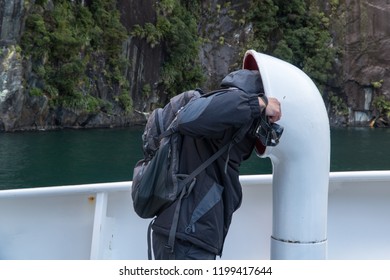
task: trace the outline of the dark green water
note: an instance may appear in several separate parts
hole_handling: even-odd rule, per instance
[[[123,129],[64,130],[45,132],[0,133],[0,189],[7,189],[33,187],[92,183],[103,182],[126,181],[132,179],[132,169],[137,160],[141,158],[141,128],[127,128]],[[331,129],[331,171],[376,170],[390,170],[390,129],[351,128]],[[254,155],[242,165],[241,174],[268,174],[272,172],[271,164],[269,159],[260,159]]]

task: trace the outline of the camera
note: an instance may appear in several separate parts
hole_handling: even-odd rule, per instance
[[[262,120],[260,123],[259,127],[257,128],[256,135],[264,146],[275,146],[278,144],[281,137],[283,133],[284,128],[281,126],[275,123],[271,123],[267,120]]]

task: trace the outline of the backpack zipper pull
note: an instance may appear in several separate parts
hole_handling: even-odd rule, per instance
[[[190,224],[186,227],[185,232],[186,234],[195,233],[195,226],[194,224]]]

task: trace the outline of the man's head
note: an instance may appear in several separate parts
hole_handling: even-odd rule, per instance
[[[221,88],[236,87],[248,93],[256,93],[264,92],[263,86],[261,78],[259,71],[253,70],[242,69],[240,70],[229,73],[222,81],[221,84]]]

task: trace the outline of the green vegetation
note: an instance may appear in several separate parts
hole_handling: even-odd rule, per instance
[[[373,89],[377,96],[373,99],[372,105],[376,111],[378,115],[379,116],[383,117],[390,118],[390,100],[386,100],[388,99],[383,95],[379,95],[380,88],[382,87],[384,80],[382,79],[380,79],[382,80],[370,82]]]
[[[376,97],[373,102],[373,106],[378,110],[379,114],[379,115],[386,116],[389,118],[390,118],[390,101],[388,100],[383,96],[378,96],[380,97]]]
[[[329,103],[331,106],[331,107],[335,114],[342,116],[341,115],[347,116],[349,112],[347,106],[341,98],[332,92],[330,92],[329,95]]]
[[[36,0],[32,12],[27,19],[25,31],[21,42],[22,54],[32,61],[33,71],[39,80],[28,90],[31,95],[47,95],[54,106],[63,106],[92,112],[113,106],[95,96],[96,91],[96,81],[104,79],[103,83],[115,90],[116,94],[110,102],[120,105],[127,113],[132,110],[132,101],[129,92],[129,83],[123,75],[127,62],[121,56],[122,45],[128,34],[120,22],[120,15],[116,7],[117,0],[94,0],[88,5],[81,5],[83,1],[51,0],[55,5],[50,5],[48,0]],[[253,49],[276,56],[295,65],[307,73],[316,83],[320,90],[324,89],[332,75],[332,64],[336,55],[336,51],[332,44],[329,28],[330,19],[317,8],[317,1],[307,0],[293,0],[288,2],[280,0],[251,0],[249,10],[239,19],[230,1],[216,7],[217,14],[223,9],[240,24],[251,23],[253,30],[253,37],[242,50]],[[198,24],[201,14],[201,1],[171,0],[155,1],[156,21],[132,28],[131,35],[143,38],[152,47],[160,46],[164,53],[159,85],[159,89],[169,97],[187,89],[201,86],[205,79],[198,57],[202,40],[199,35]],[[333,103],[341,110],[345,110],[341,97],[332,96]],[[152,91],[152,86],[146,83],[143,87],[143,94],[150,95]],[[331,8],[336,11],[339,4],[338,0],[331,0]],[[221,35],[215,43],[223,45],[227,40]]]
[[[327,87],[329,83],[334,78],[333,64],[341,52],[333,45],[333,40],[330,33],[331,28],[330,24],[338,21],[331,21],[332,18],[336,18],[343,17],[343,11],[341,5],[338,0],[334,0],[330,1],[330,10],[328,15],[319,10],[318,1],[308,0],[294,0],[290,1],[274,0],[252,0],[249,10],[244,19],[244,22],[253,24],[253,39],[251,39],[245,49],[252,49],[275,56],[291,63],[301,69],[310,76],[322,93],[326,93],[327,101],[336,115],[348,115],[348,107],[343,98],[335,93],[332,89]],[[338,33],[345,32],[339,27]],[[379,86],[376,82],[373,86]]]
[[[382,80],[378,81],[371,82],[371,86],[372,85],[374,89],[378,89],[381,88],[384,81]]]
[[[336,51],[332,46],[332,42],[329,30],[329,20],[324,13],[320,12],[314,1],[302,0],[293,0],[288,2],[280,0],[253,0],[250,8],[247,14],[246,21],[253,23],[254,35],[253,40],[248,44],[247,48],[252,48],[258,51],[273,55],[291,63],[303,70],[314,80],[319,88],[323,90],[330,78],[332,78],[332,64],[335,58]]]
[[[155,24],[151,23],[147,23],[142,27],[136,25],[131,35],[143,38],[153,47],[160,44],[163,48],[165,58],[161,74],[160,85],[165,93],[169,96],[171,96],[188,89],[197,87],[205,80],[202,71],[201,66],[198,60],[198,54],[201,41],[197,30],[197,26],[199,11],[199,1],[164,0],[156,2],[157,20]]]
[[[119,92],[128,92],[128,84],[123,76],[123,68],[126,63],[120,56],[122,44],[127,37],[127,33],[119,20],[120,15],[116,8],[116,0],[94,0],[90,6],[83,6],[77,1],[53,0],[54,5],[50,10],[46,0],[35,1],[31,14],[27,17],[26,26],[21,45],[23,55],[32,61],[33,72],[38,76],[40,86],[29,89],[32,95],[44,94],[49,97],[52,105],[65,107],[90,112],[97,112],[105,102],[91,95],[95,80],[103,75],[106,83],[119,88]],[[127,111],[131,106],[127,100],[122,103]]]
[[[33,87],[32,89],[31,87],[30,94],[32,96],[42,96],[43,94],[42,90],[39,88]]]

